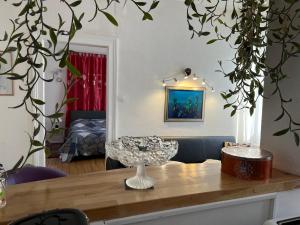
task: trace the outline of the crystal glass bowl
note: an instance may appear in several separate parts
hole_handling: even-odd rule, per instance
[[[145,189],[153,187],[154,181],[151,177],[147,176],[145,170],[145,165],[163,165],[170,159],[176,155],[178,150],[178,141],[165,141],[158,137],[154,136],[152,137],[122,137],[115,141],[110,142],[106,144],[106,155],[112,159],[120,161],[124,165],[132,167],[137,167],[137,173],[134,177],[126,179],[126,184],[130,187],[136,189]]]

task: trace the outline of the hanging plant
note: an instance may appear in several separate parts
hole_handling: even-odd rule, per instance
[[[206,0],[205,3],[197,4],[195,0],[186,0],[188,29],[192,32],[192,38],[195,36],[215,36],[206,43],[211,44],[221,41],[227,42],[235,51],[235,55],[231,61],[234,66],[233,70],[228,72],[223,69],[222,62],[219,61],[221,73],[230,80],[234,88],[220,94],[228,103],[224,105],[224,109],[231,108],[231,116],[234,116],[237,111],[241,109],[249,109],[249,114],[253,114],[259,97],[264,97],[264,88],[263,84],[269,77],[274,87],[273,95],[277,95],[281,103],[281,111],[275,121],[286,119],[288,120],[287,127],[273,134],[277,137],[291,132],[294,137],[296,145],[299,146],[299,139],[300,123],[294,120],[294,116],[288,109],[288,104],[292,102],[292,99],[284,96],[281,86],[281,81],[288,77],[283,68],[290,59],[294,57],[298,57],[300,52],[300,43],[296,40],[300,32],[300,6],[297,0],[286,0],[274,1],[260,0]],[[271,65],[266,61],[267,55],[267,46],[276,45],[281,51],[280,53],[281,57],[276,65]],[[212,26],[215,30],[212,33],[208,31]],[[227,17],[231,18],[230,22],[225,22]]]
[[[297,0],[281,0],[285,3],[284,7],[277,7],[272,4],[268,5],[266,0],[185,0],[188,27],[193,37],[199,37],[214,36],[207,44],[211,44],[221,41],[227,42],[236,51],[232,61],[234,69],[228,72],[223,69],[222,63],[220,60],[220,72],[231,81],[235,88],[221,94],[226,101],[224,108],[232,108],[231,117],[239,110],[246,108],[253,115],[258,97],[264,95],[264,88],[263,83],[268,76],[274,85],[273,95],[278,95],[281,101],[281,111],[276,121],[286,118],[290,121],[286,128],[273,134],[277,136],[283,135],[289,132],[293,133],[297,145],[299,145],[299,136],[300,124],[295,121],[292,114],[288,111],[287,106],[291,101],[283,95],[280,83],[287,76],[284,72],[283,67],[290,58],[298,56],[300,52],[300,44],[294,39],[299,35],[300,28],[296,23],[300,11],[296,6]],[[8,54],[14,53],[13,65],[7,71],[3,71],[0,75],[5,76],[9,79],[23,81],[19,88],[25,94],[21,103],[13,108],[24,107],[31,116],[34,123],[34,130],[30,137],[30,147],[27,155],[21,157],[13,169],[23,166],[31,155],[38,151],[45,149],[44,142],[37,139],[38,133],[45,131],[50,135],[62,131],[55,128],[48,131],[41,121],[42,116],[50,120],[53,125],[63,117],[61,110],[67,103],[77,100],[66,98],[67,89],[65,85],[65,95],[62,102],[56,104],[54,113],[46,116],[40,108],[46,103],[34,97],[34,88],[39,81],[52,82],[54,78],[45,79],[42,72],[47,70],[47,62],[52,59],[58,62],[61,68],[67,68],[73,75],[73,82],[81,76],[79,71],[68,61],[70,43],[76,34],[82,27],[82,19],[88,15],[92,15],[88,22],[91,22],[101,15],[114,25],[118,26],[117,20],[108,12],[112,4],[120,4],[120,0],[93,0],[93,12],[79,12],[82,0],[68,1],[64,0],[56,1],[72,15],[65,18],[58,12],[58,26],[53,26],[44,19],[47,11],[43,0],[32,0],[20,1],[7,1],[1,4],[11,4],[19,10],[18,18],[11,20],[12,32],[5,32],[0,42],[5,43],[5,47],[0,54],[0,66],[8,63],[5,59]],[[153,20],[151,13],[159,4],[158,0],[144,1],[128,0],[141,12],[143,20]],[[273,44],[281,45],[282,52],[280,62],[276,66],[271,66],[266,63],[266,47]],[[67,37],[67,41],[62,48],[57,48],[58,40],[62,37]],[[23,73],[16,73],[19,67],[26,68]],[[229,16],[231,21],[226,23]],[[48,40],[44,44],[41,40]]]

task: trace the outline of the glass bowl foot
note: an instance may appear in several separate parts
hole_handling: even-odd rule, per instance
[[[146,175],[145,169],[145,165],[143,163],[139,163],[137,166],[137,172],[135,176],[127,179],[126,181],[126,185],[131,188],[136,189],[148,189],[154,186],[154,179]]]
[[[151,177],[147,176],[143,177],[133,176],[135,177],[128,178],[126,181],[126,185],[131,188],[136,189],[148,189],[153,187],[154,185],[154,181]]]

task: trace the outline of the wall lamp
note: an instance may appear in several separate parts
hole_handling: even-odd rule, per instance
[[[190,68],[186,68],[183,70],[183,79],[186,80],[191,78],[192,80],[196,81],[200,79],[200,77],[194,73],[192,75],[192,69]],[[178,76],[174,77],[176,76],[165,78],[162,81],[162,85],[163,87],[167,86],[167,83],[172,82],[179,82],[177,81],[181,79],[180,78],[182,75],[180,75],[180,77],[178,77],[179,75]],[[210,85],[207,81],[208,80],[202,79],[202,83],[201,81],[202,86],[204,86],[208,87],[211,91],[211,92],[215,92],[215,91],[214,87]]]
[[[184,79],[188,79],[191,74],[192,71],[191,68],[185,68],[184,73],[185,73],[184,78]]]
[[[162,82],[162,84],[164,87],[167,86],[166,82],[175,81],[173,82],[178,82],[178,79],[176,78],[171,77],[169,78],[165,78]]]

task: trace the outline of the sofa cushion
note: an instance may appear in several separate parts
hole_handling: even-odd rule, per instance
[[[227,142],[235,142],[235,137],[231,136],[207,136],[209,137],[204,137],[203,143],[205,150],[207,154],[207,159],[211,159],[220,160],[221,158],[221,151],[224,146],[224,143]]]
[[[187,163],[200,163],[204,162],[207,158],[207,155],[205,150],[204,149],[204,145],[203,140],[196,137],[188,138],[180,138],[175,137],[177,138],[170,138],[177,140],[179,145],[178,148],[178,153],[170,160],[175,161],[177,161]]]
[[[224,146],[224,142],[235,141],[235,137],[231,136],[200,136],[196,137],[167,137],[166,139],[170,139],[177,140],[179,144],[178,153],[170,160],[178,161],[186,163],[201,163],[207,160],[207,159],[211,159],[220,160],[221,156],[221,150]]]

